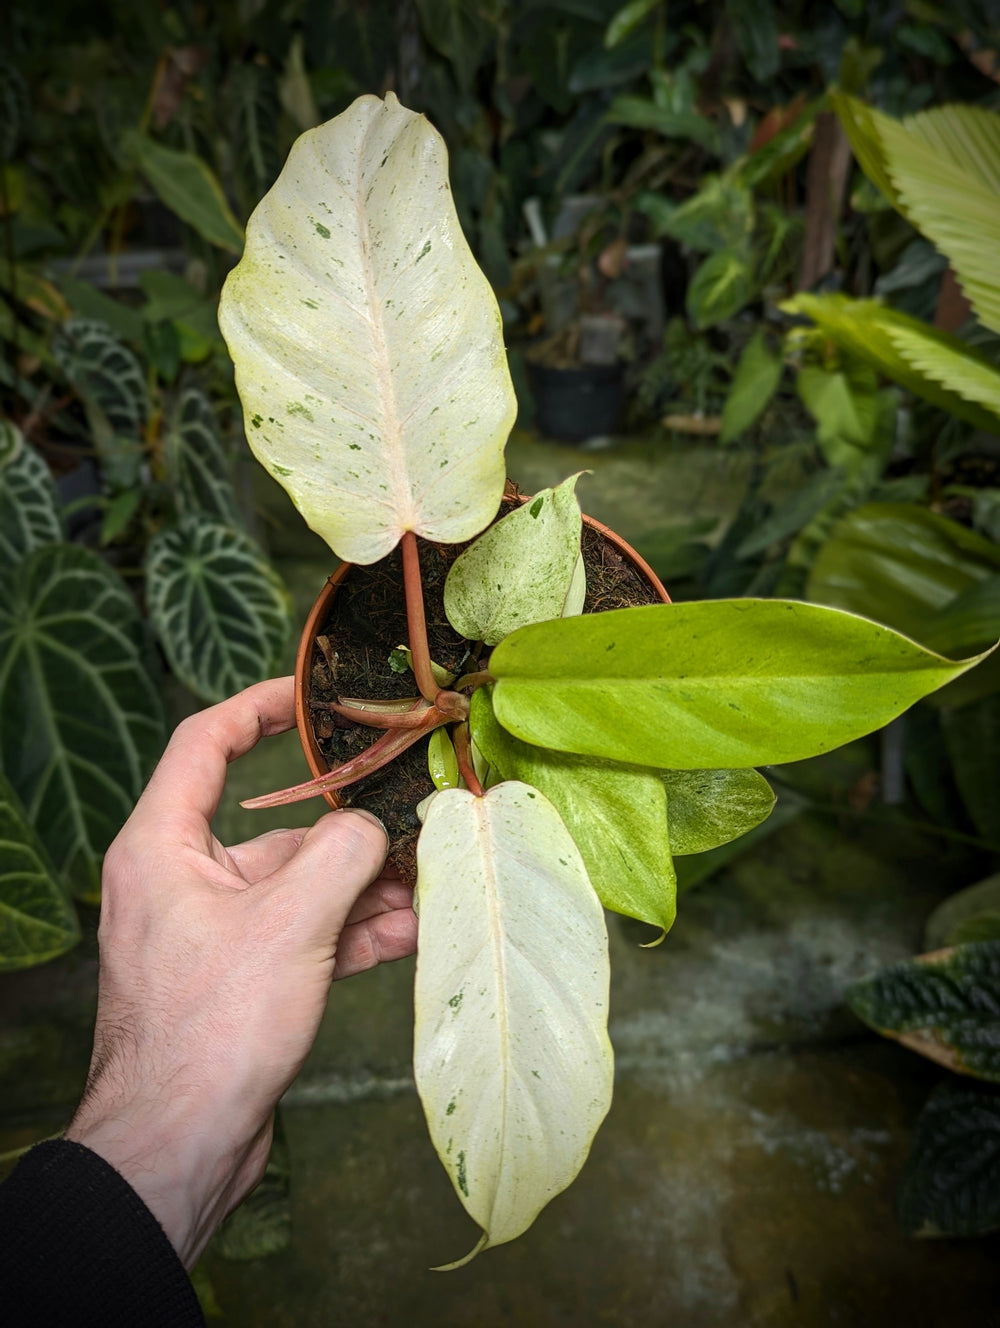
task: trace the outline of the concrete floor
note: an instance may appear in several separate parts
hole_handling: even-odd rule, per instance
[[[843,990],[854,979],[918,949],[924,920],[937,901],[980,875],[980,861],[912,830],[810,811],[683,897],[675,929],[659,949],[639,949],[646,929],[612,916],[612,1036],[617,1058],[616,1098],[579,1180],[545,1210],[527,1235],[448,1275],[428,1269],[465,1253],[477,1235],[434,1157],[410,1074],[412,961],[365,974],[335,988],[316,1048],[283,1105],[290,1157],[293,1234],[289,1249],[254,1263],[235,1263],[210,1254],[203,1265],[226,1324],[238,1328],[621,1328],[805,1328],[833,1324],[859,1328],[950,1328],[1000,1322],[1000,1240],[915,1242],[900,1232],[893,1206],[914,1120],[942,1071],[867,1032],[843,1006]],[[61,1128],[84,1081],[93,1009],[95,967],[92,917],[79,950],[42,970],[0,977],[0,1149],[16,1147]],[[515,440],[511,470],[528,490],[586,466],[600,468],[586,509],[639,541],[657,525],[739,501],[740,469],[701,445],[683,466],[659,466],[642,447],[591,453]],[[301,778],[304,766],[294,735],[270,741],[234,769],[217,825],[228,842],[317,814],[311,803],[265,815],[242,812],[236,799]],[[279,546],[300,614],[331,568],[321,550],[279,519]],[[869,769],[875,748],[864,742],[795,774],[831,797]]]

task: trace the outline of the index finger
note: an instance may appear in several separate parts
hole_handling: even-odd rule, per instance
[[[176,728],[132,816],[137,817],[155,816],[160,825],[169,817],[174,833],[192,842],[203,837],[216,811],[223,792],[228,764],[251,750],[262,737],[283,732],[295,725],[293,677],[266,680],[187,718]]]

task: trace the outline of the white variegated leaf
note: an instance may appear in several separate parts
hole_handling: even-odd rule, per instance
[[[567,602],[579,598],[579,574],[582,520],[575,492],[578,473],[555,488],[544,489],[489,528],[453,562],[444,587],[444,608],[449,621],[465,638],[492,646],[521,626],[566,615]]]
[[[538,791],[513,781],[499,784],[480,797],[461,789],[440,790],[429,805],[418,849],[419,944],[416,981],[415,1076],[434,1145],[466,1209],[484,1231],[473,1253],[515,1239],[578,1173],[612,1098],[613,1058],[607,1031],[609,969],[604,916],[576,847],[553,806]]]
[[[503,448],[517,408],[506,364],[498,305],[461,232],[448,183],[447,156],[443,140],[424,118],[405,109],[390,92],[384,100],[365,95],[334,120],[307,132],[295,143],[280,177],[249,220],[245,256],[228,278],[220,307],[220,325],[233,357],[249,443],[262,464],[284,485],[307,521],[346,560],[368,564],[389,553],[406,530],[439,542],[463,542],[483,530],[496,513],[504,483]]]

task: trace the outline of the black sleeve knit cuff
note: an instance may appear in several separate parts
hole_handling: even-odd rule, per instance
[[[138,1328],[203,1328],[204,1320],[195,1292],[179,1258],[155,1218],[126,1180],[98,1155],[80,1144],[61,1140],[42,1143],[28,1153],[0,1189],[0,1319],[9,1328]]]

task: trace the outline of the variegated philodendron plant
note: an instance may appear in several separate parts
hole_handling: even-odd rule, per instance
[[[270,804],[344,787],[431,732],[430,765],[438,790],[426,802],[418,848],[415,1073],[433,1142],[460,1198],[483,1232],[471,1255],[517,1237],[580,1170],[612,1095],[613,1059],[607,1029],[609,969],[604,907],[668,929],[676,911],[673,854],[703,851],[739,836],[768,815],[774,795],[754,766],[807,758],[874,730],[978,661],[951,662],[876,623],[807,603],[743,599],[646,606],[582,616],[581,519],[573,477],[493,524],[505,486],[504,445],[516,412],[496,302],[463,237],[449,190],[446,149],[433,127],[389,96],[363,97],[339,117],[299,138],[277,182],[249,220],[245,255],[226,283],[219,318],[234,360],[250,447],[340,559],[369,565],[402,545],[410,657],[418,696],[404,706],[345,700],[342,714],[386,730],[363,757],[302,787],[256,801]],[[429,658],[416,541],[465,542],[479,535],[451,567],[445,590],[446,616],[461,635],[490,649],[488,669],[444,680]]]

